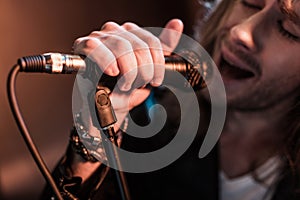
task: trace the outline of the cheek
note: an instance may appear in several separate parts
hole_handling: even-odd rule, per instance
[[[293,42],[292,43],[283,39],[283,38],[279,39],[277,35],[273,31],[265,41],[263,47],[261,51],[258,55],[262,68],[262,72],[269,73],[275,76],[276,74],[280,78],[281,76],[286,77],[292,76],[292,77],[297,75],[300,80],[300,59],[299,55],[300,49],[300,43]]]
[[[281,50],[274,48],[270,48],[269,51],[264,51],[266,52],[261,54],[261,61],[262,73],[260,79],[263,84],[266,83],[272,84],[280,89],[286,90],[286,92],[290,92],[294,90],[300,86],[300,59],[296,59],[300,55],[294,55],[294,53],[283,49]]]

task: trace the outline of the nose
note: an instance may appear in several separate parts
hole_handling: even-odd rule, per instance
[[[246,19],[240,21],[231,27],[229,37],[230,41],[239,49],[243,51],[245,51],[253,53],[261,49],[263,38],[267,33],[266,34],[267,29],[264,25],[264,16],[258,12],[258,13],[255,14]]]
[[[247,51],[255,51],[255,42],[253,38],[253,36],[250,30],[244,28],[246,28],[245,26],[237,25],[233,27],[232,27],[230,31],[231,41],[232,39],[233,43],[241,49]]]

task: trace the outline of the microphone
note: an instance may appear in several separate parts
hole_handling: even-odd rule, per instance
[[[109,76],[105,74],[100,74],[96,67],[88,67],[87,62],[90,61],[83,56],[67,54],[57,53],[47,53],[42,55],[27,56],[19,58],[17,62],[20,67],[20,72],[36,72],[54,74],[71,74],[83,71],[86,77],[94,76],[94,78],[98,78],[102,76],[100,80],[96,79],[94,80],[99,80],[99,84],[103,83],[105,85],[114,85],[117,81],[117,77]],[[207,66],[209,62],[198,59],[200,58],[194,52],[190,51],[183,51],[179,54],[173,54],[169,56],[165,56],[165,66],[166,72],[172,71],[176,71],[182,74],[186,79],[190,86],[196,90],[206,87],[206,83],[205,82],[211,74],[212,67]],[[105,82],[110,82],[110,84],[104,83]],[[188,85],[187,83],[185,87]]]

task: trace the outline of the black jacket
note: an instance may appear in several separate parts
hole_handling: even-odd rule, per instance
[[[209,113],[206,108],[210,107],[204,103],[204,108],[200,108],[201,112],[201,122],[196,121],[192,123],[199,123],[199,129],[196,137],[191,145],[183,155],[173,163],[166,167],[156,171],[145,173],[125,173],[127,180],[132,200],[168,200],[166,199],[179,200],[186,199],[191,200],[195,199],[212,200],[218,200],[218,171],[218,144],[214,148],[205,158],[200,159],[198,155],[205,133],[207,127],[208,121],[203,120],[205,115]],[[154,94],[155,100],[166,108],[168,118],[164,127],[159,133],[152,137],[147,139],[139,139],[125,134],[122,143],[122,148],[134,152],[148,152],[162,147],[170,141],[176,133],[180,120],[194,120],[180,112],[176,99],[171,92],[156,90]],[[104,180],[99,187],[93,194],[91,199],[112,200],[116,200],[121,199],[115,175],[110,169]],[[99,179],[103,174],[106,167],[102,166],[92,175],[90,179],[72,192],[80,199],[88,199],[91,195],[91,190],[99,183]],[[273,200],[285,200],[300,199],[299,197],[294,196],[290,184],[290,174],[287,173],[284,179],[279,183]],[[136,123],[142,125],[149,123],[149,119],[146,110],[145,103],[132,111],[132,118],[136,119]],[[43,195],[41,199],[49,199],[52,194],[48,187]],[[58,182],[61,175],[59,171],[60,166],[58,166],[53,173]],[[186,132],[189,134],[187,127]]]

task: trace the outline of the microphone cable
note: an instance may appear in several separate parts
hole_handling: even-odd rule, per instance
[[[7,91],[10,107],[21,134],[27,146],[37,165],[42,174],[47,182],[53,190],[54,193],[58,200],[63,200],[63,198],[50,172],[48,168],[38,150],[28,130],[25,122],[21,113],[17,99],[16,92],[16,82],[17,76],[20,70],[20,66],[17,64],[15,65],[14,65],[10,72],[8,76],[7,85]],[[75,199],[77,198],[71,197],[71,199]]]
[[[46,181],[52,189],[58,200],[64,200],[50,172],[42,158],[28,130],[20,110],[16,94],[16,80],[19,72],[38,72],[70,74],[76,72],[81,68],[84,68],[88,72],[93,69],[86,68],[84,60],[79,55],[71,55],[56,53],[50,53],[42,55],[22,57],[18,60],[18,64],[15,64],[8,75],[7,86],[7,90],[8,98],[11,110],[18,127],[23,138],[30,152]],[[196,90],[206,87],[205,79],[211,74],[211,68],[207,66],[206,62],[200,61],[196,55],[192,52],[189,51],[183,52],[181,56],[175,55],[165,58],[166,71],[176,71],[181,73],[186,79],[189,84]],[[116,79],[108,78],[110,79],[105,80],[103,84],[115,83]],[[67,199],[78,199],[71,194],[67,195]],[[184,57],[188,58],[187,60],[182,58]],[[88,74],[94,74],[93,72]],[[186,85],[182,86],[186,88]]]

